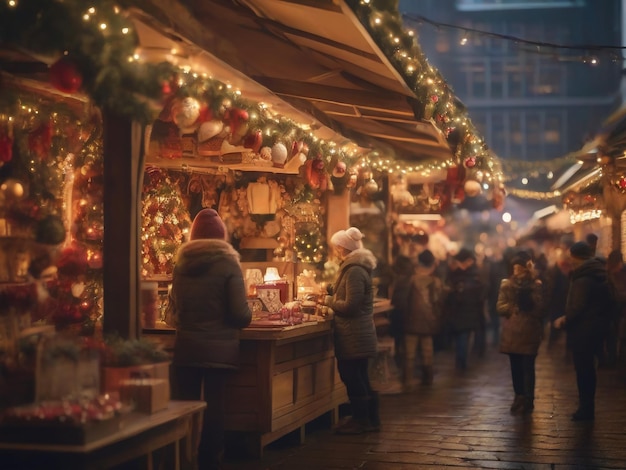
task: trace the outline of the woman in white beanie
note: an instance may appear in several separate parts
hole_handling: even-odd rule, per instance
[[[227,240],[227,231],[224,223],[215,210],[207,208],[201,210],[195,217],[191,228],[190,241],[180,246],[173,275],[170,299],[170,306],[176,319],[176,336],[173,358],[173,397],[182,400],[204,400],[207,404],[204,414],[203,426],[198,451],[198,469],[221,469],[224,447],[224,407],[227,376],[238,367],[240,329],[248,326],[251,320],[251,313],[246,300],[246,292],[238,253]]]
[[[376,265],[376,259],[372,252],[363,248],[362,239],[363,235],[358,228],[351,227],[346,230],[340,230],[332,236],[330,242],[336,255],[341,262],[339,275],[332,289],[333,294],[329,304],[334,312],[334,340],[338,371],[342,380],[346,387],[352,410],[352,417],[337,427],[335,431],[340,434],[358,434],[370,431],[378,431],[380,427],[378,408],[378,395],[372,388],[369,380],[368,369],[369,358],[375,357],[377,348],[377,338],[373,318],[373,295],[372,272]]]

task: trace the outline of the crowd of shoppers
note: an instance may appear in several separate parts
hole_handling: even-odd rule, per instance
[[[597,237],[587,237],[586,241],[573,243],[551,268],[534,256],[531,250],[507,249],[500,259],[479,263],[472,249],[463,248],[445,260],[438,260],[424,242],[420,248],[397,256],[393,267],[391,330],[394,340],[397,364],[402,371],[403,391],[410,393],[418,387],[417,371],[421,369],[421,384],[427,386],[434,382],[435,337],[448,337],[455,354],[455,367],[460,373],[468,368],[471,339],[480,346],[475,350],[480,356],[488,344],[486,331],[491,331],[491,343],[509,358],[514,399],[509,411],[514,414],[527,414],[533,412],[535,393],[535,362],[547,323],[551,341],[556,340],[558,331],[565,331],[575,371],[579,400],[571,419],[578,421],[595,419],[596,362],[603,360],[610,366],[623,356],[626,301],[626,270],[620,250],[614,250],[606,260],[595,255]],[[189,241],[179,248],[168,305],[177,331],[173,359],[173,397],[182,400],[203,400],[207,403],[199,447],[198,462],[200,468],[220,468],[224,450],[224,393],[228,374],[237,368],[239,355],[239,331],[250,324],[251,316],[238,254],[229,243],[226,228],[216,211],[205,208],[194,217]],[[369,379],[369,362],[377,354],[377,335],[373,315],[374,285],[372,274],[378,263],[373,253],[363,247],[363,234],[356,226],[334,233],[329,242],[340,267],[336,280],[329,288],[327,303],[333,312],[335,353],[339,375],[346,388],[352,414],[334,429],[338,434],[358,434],[380,430],[379,397]]]
[[[510,411],[514,414],[527,414],[533,412],[535,393],[535,359],[545,335],[549,349],[560,344],[561,335],[566,335],[565,356],[573,362],[579,396],[578,409],[571,415],[574,422],[594,419],[596,367],[612,367],[625,356],[626,271],[621,252],[615,249],[606,259],[596,255],[598,236],[590,233],[583,242],[565,242],[557,249],[551,265],[544,254],[537,255],[529,248],[507,248],[498,258],[478,260],[472,249],[462,248],[445,259],[433,261],[439,267],[428,272],[428,279],[437,278],[442,284],[440,298],[432,304],[424,301],[424,263],[420,261],[420,255],[398,257],[396,264],[396,279],[392,286],[393,330],[396,343],[402,347],[401,362],[403,389],[410,392],[415,389],[420,368],[422,372],[422,384],[432,383],[434,374],[428,336],[437,344],[453,348],[456,368],[460,373],[469,367],[471,342],[476,356],[480,357],[486,346],[496,347],[509,357],[514,398]],[[427,247],[421,247],[426,259],[431,254]],[[426,336],[426,349],[421,336]],[[438,321],[432,323],[433,312]],[[429,325],[436,325],[433,329],[425,330]]]

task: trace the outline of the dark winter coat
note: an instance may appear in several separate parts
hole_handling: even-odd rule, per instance
[[[543,335],[543,307],[542,300],[543,288],[540,280],[527,276],[512,276],[501,281],[497,305],[498,313],[505,318],[502,327],[500,343],[500,352],[510,354],[536,355],[538,351]],[[533,303],[533,308],[526,311],[520,308],[518,300],[521,289],[529,289]]]
[[[334,294],[329,305],[334,312],[334,341],[336,358],[342,360],[375,356],[377,349],[377,340],[376,331],[373,319],[373,287],[371,274],[376,265],[376,258],[368,249],[357,249],[348,254],[341,264],[338,278],[333,289]]]
[[[474,264],[465,269],[459,268],[449,272],[446,282],[446,286],[447,292],[444,304],[444,312],[446,325],[449,330],[454,333],[475,330],[480,326],[484,313],[486,290],[484,283],[482,280],[477,266]]]
[[[240,329],[249,325],[252,316],[246,300],[246,292],[238,254],[228,242],[216,239],[201,239],[191,241],[181,246],[179,250],[173,276],[170,300],[176,320],[176,338],[173,359],[174,365],[185,366],[234,369],[238,366],[239,356],[239,339]]]
[[[604,334],[613,306],[613,301],[609,287],[606,267],[604,262],[597,258],[586,259],[582,264],[571,271],[570,276],[570,283],[565,310],[566,319],[565,326],[568,336],[568,342],[573,350],[586,350],[597,347],[603,339]]]
[[[394,279],[392,285],[391,303],[393,307],[390,317],[390,335],[395,338],[402,338],[404,334],[404,320],[408,311],[410,289],[412,276],[415,272],[415,266],[409,257],[402,255],[398,255],[395,260],[393,265]]]
[[[441,310],[443,295],[443,285],[442,281],[428,270],[420,266],[412,279],[409,300],[408,316],[405,319],[405,333],[429,336],[437,334],[441,328]]]

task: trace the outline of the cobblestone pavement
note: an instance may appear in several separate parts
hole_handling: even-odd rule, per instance
[[[465,469],[626,469],[626,366],[599,370],[596,403],[596,420],[592,422],[571,422],[570,417],[578,402],[573,366],[567,358],[562,343],[549,348],[544,344],[537,359],[537,372],[535,409],[531,416],[513,416],[508,412],[513,396],[507,356],[490,349],[482,359],[472,355],[468,370],[463,373],[453,370],[454,359],[450,351],[441,351],[435,354],[436,372],[433,386],[422,386],[414,393],[401,393],[396,371],[391,363],[387,380],[379,376],[377,386],[381,393],[381,418],[383,425],[381,432],[350,436],[333,435],[328,421],[319,421],[308,426],[304,444],[300,445],[296,433],[267,446],[261,460],[246,460],[230,454],[225,470],[249,470],[272,469],[291,470],[326,469],[350,469],[383,470],[446,468]]]

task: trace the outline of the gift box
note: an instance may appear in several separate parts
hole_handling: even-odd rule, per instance
[[[169,383],[169,362],[162,362],[158,363],[121,367],[112,367],[110,366],[102,367],[102,378],[101,383],[103,392],[113,392],[118,391],[122,381],[130,379],[166,379]]]
[[[121,381],[119,388],[121,403],[134,405],[135,411],[150,414],[167,408],[170,398],[170,389],[169,380],[161,379],[129,379]]]

